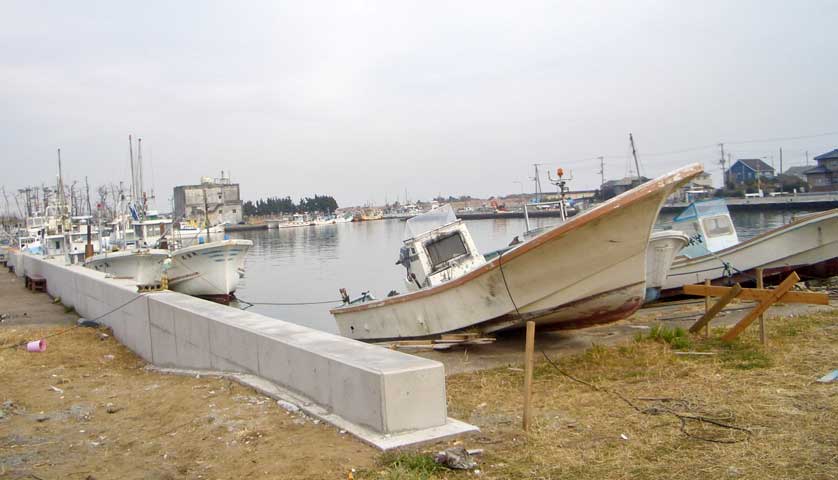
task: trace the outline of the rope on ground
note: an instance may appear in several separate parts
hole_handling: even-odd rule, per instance
[[[135,301],[146,296],[143,294],[139,294],[138,296],[107,312],[93,319],[87,319],[90,321],[95,322],[121,309]],[[63,334],[82,326],[83,325],[78,324],[73,326],[41,338],[44,339],[52,338]],[[27,341],[24,341],[19,343],[11,345],[3,346],[0,350],[15,348],[26,345]]]
[[[261,305],[268,306],[300,306],[311,305],[334,304],[342,303],[343,300],[327,300],[321,301],[299,302],[252,302],[240,298],[236,298],[237,302],[247,305],[240,310],[245,310],[253,306],[257,306]]]
[[[562,375],[573,381],[584,385],[596,391],[610,394],[615,396],[639,413],[651,415],[671,414],[680,421],[680,431],[688,437],[698,440],[712,443],[731,444],[743,442],[752,435],[751,430],[745,427],[738,426],[731,423],[734,419],[732,414],[721,416],[713,416],[706,414],[680,413],[668,405],[680,406],[684,410],[694,410],[699,407],[688,400],[673,398],[639,398],[643,401],[654,401],[658,403],[646,408],[640,408],[618,391],[606,389],[576,377],[564,371],[542,349],[541,352],[549,364]],[[747,434],[742,438],[719,439],[701,436],[690,432],[687,427],[689,421],[712,425],[723,429],[727,429]]]

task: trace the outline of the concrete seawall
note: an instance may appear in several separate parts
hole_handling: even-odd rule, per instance
[[[441,363],[409,355],[173,292],[139,294],[133,281],[108,278],[104,274],[76,265],[64,265],[62,261],[9,251],[17,274],[39,274],[47,279],[48,292],[87,318],[93,319],[106,315],[99,321],[110,327],[117,339],[148,362],[160,367],[206,371],[233,372],[258,376],[307,403],[325,419],[381,448],[391,448],[440,438],[474,430],[471,426],[447,417],[444,367]]]

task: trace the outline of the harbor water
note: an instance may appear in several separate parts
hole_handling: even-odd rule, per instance
[[[246,273],[235,295],[243,301],[232,306],[247,307],[243,302],[284,304],[288,305],[253,305],[249,310],[272,317],[333,333],[338,331],[329,309],[340,304],[339,288],[346,288],[352,298],[367,290],[377,298],[383,298],[392,290],[405,293],[404,268],[395,264],[402,241],[405,222],[392,219],[366,222],[234,233],[232,237],[252,240],[254,244],[247,257]],[[507,246],[513,238],[524,231],[524,219],[467,220],[468,227],[480,251],[484,253]],[[799,211],[762,211],[758,212],[733,212],[732,216],[741,241],[762,232],[788,223],[795,217],[807,213]],[[559,223],[558,218],[531,219],[531,228]],[[662,228],[670,223],[675,214],[662,214],[657,228]]]

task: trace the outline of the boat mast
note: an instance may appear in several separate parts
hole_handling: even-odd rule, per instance
[[[132,137],[129,133],[129,159],[131,171],[132,180],[131,189],[131,197],[133,202],[136,199],[135,192],[136,179],[134,170],[133,149],[132,141]]]
[[[207,243],[211,242],[210,241],[210,226],[208,214],[208,202],[207,197],[206,186],[202,186],[203,195],[204,199],[205,213],[205,220],[207,239]]]
[[[629,133],[630,144],[631,146],[632,154],[634,161],[638,178],[642,177],[641,176],[639,164],[636,153],[635,143],[634,142],[632,133]]]

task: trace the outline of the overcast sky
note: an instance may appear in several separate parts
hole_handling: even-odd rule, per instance
[[[454,195],[486,196],[520,191],[515,181],[528,181],[534,162],[572,170],[575,190],[599,185],[599,155],[605,156],[606,178],[618,178],[628,173],[628,132],[634,133],[643,175],[652,176],[697,160],[718,178],[719,141],[734,157],[765,157],[779,166],[779,147],[784,149],[784,166],[804,163],[804,150],[812,156],[838,147],[838,1],[609,2],[469,2],[314,2],[64,2],[4,1],[0,7],[0,183],[8,190],[55,180],[57,148],[61,147],[66,177],[96,184],[129,179],[127,134],[143,137],[147,186],[152,181],[164,211],[174,185],[196,183],[202,175],[218,176],[223,169],[239,182],[244,200],[271,195],[333,194],[341,206],[396,199]],[[733,144],[743,141],[828,134],[795,140]]]

